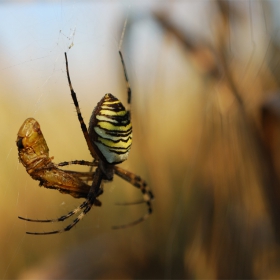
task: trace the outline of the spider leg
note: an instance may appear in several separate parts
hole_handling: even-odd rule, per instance
[[[73,161],[67,161],[56,164],[56,165],[60,167],[62,166],[75,165],[73,164],[82,165],[90,166],[90,171],[88,172],[81,172],[68,170],[64,170],[64,172],[72,174],[80,178],[83,177],[85,177],[86,178],[81,180],[87,183],[92,180],[93,176],[94,176],[93,167],[96,167],[98,164],[98,162],[96,161],[91,162],[82,160],[75,160]]]
[[[84,201],[82,204],[75,209],[71,211],[67,214],[55,219],[44,219],[46,220],[32,219],[26,218],[19,216],[18,218],[26,221],[33,222],[39,222],[43,223],[54,222],[60,222],[65,220],[77,213],[86,207],[87,201]]]
[[[98,163],[95,159],[91,162],[90,162],[82,160],[78,160],[65,162],[60,162],[62,163],[57,164],[57,166],[65,166],[75,164],[81,165],[85,165],[90,166],[90,169],[87,176],[86,172],[85,174],[84,172],[85,176],[83,177],[87,177],[87,179],[83,181],[87,182],[91,181],[92,176],[93,172],[93,168],[97,166],[98,164]],[[82,177],[84,176],[79,174],[83,173],[81,172],[76,172],[78,173],[74,175],[77,175],[78,177]],[[71,172],[75,172],[73,171],[64,171],[69,173]]]
[[[70,88],[72,99],[74,103],[79,121],[81,126],[82,131],[84,135],[84,137],[87,143],[88,148],[93,158],[98,158],[98,157],[91,143],[90,137],[89,136],[88,131],[83,119],[79,105],[76,94],[72,86],[72,85],[69,72],[67,56],[66,52],[65,51],[66,70],[67,74],[68,82]]]
[[[98,165],[98,163],[94,161],[95,162],[91,162],[82,160],[75,160],[73,161],[68,161],[62,162],[57,164],[57,166],[61,166],[74,165],[74,164],[79,165],[84,165],[93,167]]]
[[[78,177],[89,177],[93,178],[95,172],[83,172],[71,170],[62,170],[66,173],[68,173]]]
[[[69,170],[64,170],[64,172],[75,176],[76,177],[77,177],[84,182],[92,181],[93,177],[95,172],[81,172]]]
[[[97,168],[91,188],[89,192],[87,200],[85,201],[78,207],[67,214],[57,219],[47,220],[36,220],[19,217],[20,219],[32,222],[58,222],[63,221],[68,218],[75,214],[81,210],[84,209],[81,214],[79,214],[77,218],[73,220],[71,224],[60,230],[53,231],[47,232],[26,232],[27,234],[38,235],[44,235],[61,233],[67,231],[68,231],[72,228],[90,211],[92,207],[95,203],[97,197],[103,193],[103,189],[101,187],[100,188],[103,177],[103,173],[99,170],[101,169]]]
[[[18,216],[19,219],[31,222],[36,222],[47,223],[52,222],[50,223],[57,222],[61,222],[65,220],[79,212],[87,206],[87,200],[86,200],[79,206],[78,207],[71,211],[67,214],[55,219],[47,219],[43,220],[35,219],[23,218],[25,217]],[[101,202],[100,201],[96,199],[96,203],[94,203],[94,205],[99,206],[101,206]],[[103,190],[101,188],[100,191],[96,196],[96,198],[102,194],[103,192]]]
[[[128,110],[127,110],[129,113],[129,119],[131,119],[130,107],[131,101],[132,93],[128,77],[126,68],[122,53],[119,49],[119,53],[121,61],[123,68],[125,78],[126,82],[127,90],[127,102],[129,106]]]
[[[90,165],[89,173],[93,172],[93,166],[94,168],[93,164],[91,167]],[[95,161],[94,159],[92,163],[95,163]],[[90,179],[86,181],[88,182],[87,183],[91,180]]]
[[[136,175],[117,166],[114,166],[114,170],[117,175],[131,184],[141,190],[143,196],[143,200],[132,203],[118,203],[118,205],[129,205],[141,203],[146,203],[148,208],[148,213],[141,217],[137,220],[126,225],[114,226],[113,229],[116,229],[129,227],[137,224],[145,220],[151,215],[152,211],[152,207],[151,202],[154,198],[154,196],[152,192],[147,185],[145,181],[141,179],[142,178]]]

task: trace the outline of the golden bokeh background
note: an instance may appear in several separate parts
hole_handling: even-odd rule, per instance
[[[0,221],[0,278],[34,279],[147,278],[196,278],[201,279],[280,278],[279,254],[280,230],[279,131],[280,118],[279,95],[279,36],[278,31],[279,5],[277,1],[83,1],[2,2],[0,12],[2,23],[0,28],[1,44],[0,58],[1,132]],[[145,178],[154,193],[153,214],[145,223],[123,230],[112,230],[111,226],[133,221],[146,212],[145,205],[115,206],[116,202],[135,201],[141,197],[140,192],[119,178],[104,185],[104,193],[100,198],[103,207],[94,207],[78,225],[67,233],[49,236],[27,236],[24,231],[47,231],[61,228],[71,222],[52,224],[29,223],[19,220],[18,215],[41,219],[58,217],[75,208],[82,200],[37,186],[38,182],[32,180],[18,161],[15,142],[18,129],[26,118],[33,117],[39,122],[55,162],[79,159],[91,160],[72,102],[66,77],[64,54],[67,50],[71,78],[86,124],[95,105],[108,91],[126,103],[126,89],[118,49],[124,24],[127,19],[122,48],[133,93],[132,100],[133,143],[129,159],[120,166]],[[74,166],[74,170],[87,170],[86,167]]]

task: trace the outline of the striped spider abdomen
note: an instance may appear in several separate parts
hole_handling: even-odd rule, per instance
[[[130,150],[132,142],[132,126],[130,120],[130,114],[119,100],[111,94],[107,93],[96,106],[90,119],[89,130],[90,139],[98,156],[104,161],[110,164],[117,164],[126,160]]]

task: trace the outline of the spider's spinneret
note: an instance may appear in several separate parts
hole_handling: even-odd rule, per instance
[[[115,164],[123,162],[127,159],[132,143],[132,126],[130,120],[130,114],[119,100],[111,94],[107,93],[100,101],[95,108],[91,117],[89,125],[89,134],[96,151],[100,158],[110,164]]]

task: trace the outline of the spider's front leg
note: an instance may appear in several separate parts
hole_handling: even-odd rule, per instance
[[[75,160],[73,161],[68,161],[62,162],[57,164],[57,166],[61,166],[74,165],[74,164],[79,165],[94,166],[98,166],[98,162],[94,161],[92,162],[81,160]]]
[[[93,168],[98,166],[98,162],[96,161],[91,162],[82,160],[75,160],[73,161],[67,161],[56,164],[57,167],[62,167],[70,165],[80,165],[89,166],[91,167],[89,172],[83,172],[68,170],[64,170],[65,173],[71,174],[75,176],[80,178],[83,182],[87,183],[93,179],[94,173]]]

